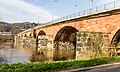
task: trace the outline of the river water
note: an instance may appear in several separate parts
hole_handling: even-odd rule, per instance
[[[19,44],[19,43],[14,45],[14,43],[10,43],[8,42],[6,43],[0,43],[0,64],[9,63],[19,63],[30,62],[34,62],[38,61],[36,62],[50,61],[65,60],[73,59],[75,58],[75,54],[74,50],[66,49],[68,48],[60,50],[58,49],[44,49],[40,50],[36,49],[37,48],[33,45],[25,44]],[[66,45],[65,46],[66,48]]]
[[[33,53],[33,49],[27,48],[15,48],[13,43],[1,43],[0,46],[0,64],[5,63],[18,63],[23,62],[21,63],[26,62],[30,62],[30,57],[31,57]]]

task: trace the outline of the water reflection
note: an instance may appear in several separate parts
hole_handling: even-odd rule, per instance
[[[74,49],[69,49],[74,46],[71,46],[65,43],[64,46],[62,42],[62,45],[58,45],[58,46],[62,46],[66,47],[62,49],[62,47],[54,49],[50,48],[51,49],[46,48],[42,49],[38,48],[36,49],[35,45],[30,43],[24,42],[26,43],[17,43],[14,47],[14,43],[1,43],[0,46],[0,64],[5,63],[14,63],[23,62],[21,63],[26,62],[33,62],[40,61],[38,62],[47,61],[52,61],[61,60],[65,60],[74,59],[75,55]]]
[[[1,65],[3,63],[12,63],[25,62],[30,62],[30,55],[31,57],[34,50],[30,48],[23,48],[19,46],[16,46],[19,48],[15,48],[13,43],[1,43],[0,46],[0,61]]]

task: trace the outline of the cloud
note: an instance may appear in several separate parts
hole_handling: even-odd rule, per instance
[[[0,16],[1,16],[3,21],[12,22],[22,22],[26,21],[33,22],[38,22],[38,16],[39,18],[39,22],[45,22],[50,21],[52,17],[52,13],[43,8],[39,6],[33,5],[28,3],[23,0],[0,0]],[[58,17],[54,15],[54,18],[56,18]]]

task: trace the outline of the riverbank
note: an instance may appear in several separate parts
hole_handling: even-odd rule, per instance
[[[0,72],[50,72],[63,70],[74,69],[78,68],[87,67],[99,65],[112,63],[119,62],[120,62],[120,56],[115,56],[110,58],[104,57],[105,58],[100,58],[85,60],[76,60],[62,61],[48,62],[38,62],[24,63],[10,64],[1,64],[0,67]]]

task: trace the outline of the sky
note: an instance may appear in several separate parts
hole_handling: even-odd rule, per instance
[[[93,7],[99,5],[107,3],[112,1],[116,1],[114,0],[93,0],[93,2],[90,2],[90,0],[0,0],[0,21],[9,22],[9,23],[22,22],[32,22],[41,23],[45,23],[52,20],[53,19],[54,19],[64,16],[77,12],[90,8],[90,4]]]

